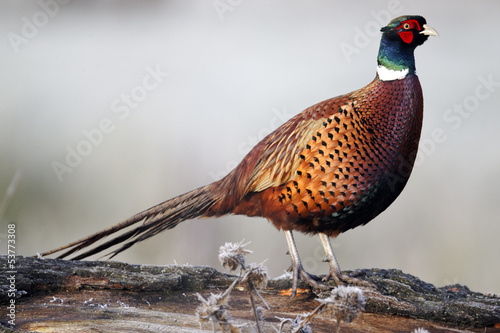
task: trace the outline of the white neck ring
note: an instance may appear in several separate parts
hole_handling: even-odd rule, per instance
[[[388,81],[404,79],[409,72],[409,68],[403,69],[398,71],[389,69],[386,67],[382,65],[378,65],[377,68],[377,74],[380,80],[384,81]]]

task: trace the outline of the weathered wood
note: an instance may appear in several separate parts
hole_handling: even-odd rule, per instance
[[[0,256],[1,278],[0,306],[0,324],[8,328],[9,306],[14,298],[16,312],[14,331],[72,332],[213,332],[210,324],[204,324],[201,328],[194,311],[201,304],[195,295],[197,291],[206,297],[211,293],[221,293],[234,281],[234,277],[205,266],[158,266],[136,265],[107,261],[73,261],[24,257],[16,257],[15,269],[7,267],[7,256]],[[360,317],[350,324],[342,324],[342,332],[411,332],[419,326],[433,332],[500,332],[500,297],[496,295],[485,295],[469,291],[465,286],[456,285],[439,288],[396,270],[355,270],[356,277],[370,281],[376,285],[377,290],[362,288],[367,299],[366,310]],[[265,314],[264,328],[265,332],[273,332],[279,324],[277,317],[292,318],[311,311],[320,304],[314,299],[328,294],[318,296],[307,289],[292,300],[285,295],[291,286],[290,279],[270,280],[262,294],[271,307]],[[251,332],[251,327],[255,327],[248,294],[243,287],[238,287],[231,293],[230,310],[236,324],[244,325],[242,332]],[[333,319],[320,315],[312,319],[313,332],[331,332],[335,324]],[[11,281],[15,284],[14,297],[12,293]]]

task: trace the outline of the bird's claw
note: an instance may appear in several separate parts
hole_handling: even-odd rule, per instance
[[[293,276],[292,290],[291,297],[292,299],[296,295],[298,284],[299,279],[306,283],[313,288],[323,290],[330,290],[331,288],[327,285],[321,282],[321,280],[318,276],[307,273],[301,265],[298,265],[292,268],[291,268]]]
[[[322,281],[327,281],[331,279],[333,279],[337,286],[349,284],[349,285],[353,285],[363,287],[372,288],[376,288],[376,286],[372,283],[371,282],[354,277],[348,275],[343,273],[338,274],[338,273],[334,271],[330,271],[329,273],[322,278]]]

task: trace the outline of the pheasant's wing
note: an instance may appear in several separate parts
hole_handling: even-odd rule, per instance
[[[316,133],[320,128],[324,127],[329,117],[335,114],[340,114],[340,108],[346,106],[348,101],[348,95],[344,95],[324,101],[310,107],[290,120],[275,131],[267,136],[255,149],[259,152],[258,161],[249,177],[242,195],[252,192],[260,192],[272,187],[280,186],[294,179],[297,175],[297,170],[300,164],[304,160],[300,157],[300,153],[306,149],[310,140],[314,138]]]

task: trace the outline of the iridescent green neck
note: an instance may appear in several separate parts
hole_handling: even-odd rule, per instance
[[[381,40],[378,57],[378,65],[381,65],[391,70],[398,71],[408,69],[410,73],[414,73],[415,71],[414,47],[410,47],[405,45],[401,45],[400,41],[391,40],[384,35]]]

